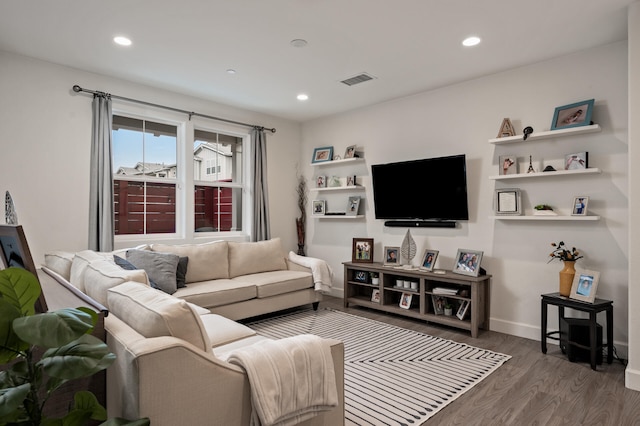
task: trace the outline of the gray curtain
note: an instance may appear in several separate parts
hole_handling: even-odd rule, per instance
[[[113,201],[112,170],[112,112],[111,99],[109,94],[95,94],[92,105],[93,116],[92,127],[92,136],[90,173],[90,204],[89,233],[89,249],[100,251],[112,251],[114,247],[114,224]]]
[[[268,203],[267,163],[266,138],[264,128],[254,127],[252,134],[252,151],[253,159],[252,163],[253,171],[253,210],[252,239],[254,241],[270,240],[270,225]]]

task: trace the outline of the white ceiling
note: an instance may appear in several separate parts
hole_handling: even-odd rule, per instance
[[[626,6],[635,0],[179,0],[0,0],[0,50],[17,53],[92,72],[116,77],[297,121],[304,121],[404,96],[625,39],[627,35]],[[371,73],[377,79],[349,88],[339,81],[362,72]],[[461,46],[462,38],[477,34],[484,41],[473,49]],[[134,41],[129,48],[118,47],[111,39],[116,35],[126,35]],[[290,41],[299,38],[309,41],[305,48],[291,47]],[[303,91],[310,99],[300,103],[295,96]],[[108,87],[87,87],[96,90],[110,91]],[[226,72],[230,67],[238,71],[234,76]]]

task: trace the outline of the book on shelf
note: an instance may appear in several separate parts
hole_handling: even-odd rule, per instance
[[[455,295],[458,293],[458,290],[454,288],[436,287],[432,289],[432,293],[436,294]]]

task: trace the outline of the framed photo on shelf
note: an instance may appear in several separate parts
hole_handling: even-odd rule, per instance
[[[318,163],[332,161],[333,159],[333,146],[329,147],[325,147],[315,148],[313,154],[312,163]]]
[[[353,238],[352,247],[352,263],[373,263],[374,240],[373,238]]]
[[[347,216],[357,216],[361,199],[360,198],[359,196],[350,196],[348,200],[348,203],[346,213]]]
[[[321,216],[325,215],[326,204],[326,200],[313,200],[312,204],[313,212],[312,214],[315,216]]]
[[[581,152],[577,153],[569,154],[565,156],[565,160],[564,169],[567,170],[575,170],[584,169],[588,168],[588,152]]]
[[[460,320],[463,320],[469,309],[470,304],[470,300],[462,300],[458,308],[456,315]]]
[[[420,269],[428,271],[433,271],[439,252],[438,250],[425,249],[421,262]]]
[[[351,145],[346,148],[344,156],[345,159],[352,158],[356,157],[355,156],[355,153],[356,145]]]
[[[590,125],[594,103],[594,99],[590,99],[572,104],[556,107],[553,118],[550,130],[554,130],[575,127]]]
[[[444,315],[444,307],[447,303],[447,299],[443,296],[437,295],[432,295],[431,297],[435,315]]]
[[[458,249],[454,267],[452,272],[464,275],[478,277],[481,267],[481,262],[483,255],[483,251],[479,251],[463,249]]]
[[[494,205],[495,215],[522,215],[521,197],[521,193],[520,189],[514,188],[509,188],[505,189],[495,189]]]
[[[340,177],[336,176],[331,176],[328,180],[328,186],[331,187],[341,187],[342,185],[342,183]]]
[[[400,259],[400,247],[390,246],[384,246],[384,260],[383,264],[386,266],[395,266],[399,265]]]
[[[359,282],[364,283],[368,283],[368,276],[367,272],[363,271],[354,271],[354,273],[353,280]]]
[[[376,303],[380,303],[380,290],[376,289],[374,289],[372,293],[371,301]]]
[[[346,186],[352,187],[350,186],[356,186],[356,177],[355,175],[353,176],[347,176],[346,182]]]
[[[584,270],[578,270],[575,274],[571,289],[570,298],[590,303],[594,303],[598,286],[600,273],[596,271]]]
[[[512,155],[504,155],[499,157],[499,175],[510,175],[518,173],[518,165],[516,156]]]
[[[571,215],[576,216],[587,216],[587,208],[589,200],[589,196],[578,196],[573,198],[572,211]]]
[[[404,309],[409,309],[411,305],[412,297],[413,295],[410,293],[403,292],[401,296],[399,306]]]
[[[319,188],[326,188],[327,186],[327,176],[323,175],[319,176],[318,176],[316,180],[316,187]]]

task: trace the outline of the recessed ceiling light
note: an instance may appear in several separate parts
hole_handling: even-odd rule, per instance
[[[298,94],[297,97],[297,99],[301,101],[305,101],[308,100],[308,95],[306,94]]]
[[[232,68],[226,70],[227,73],[233,75],[234,73],[235,75],[237,71],[234,69],[230,69]]]
[[[479,37],[475,36],[471,36],[471,37],[466,38],[462,43],[464,46],[469,47],[477,45],[481,42],[481,39]]]
[[[132,42],[129,38],[122,36],[117,36],[113,38],[113,41],[117,44],[123,46],[129,46],[133,43]]]
[[[293,47],[300,48],[305,47],[308,43],[306,40],[302,39],[295,39],[290,42],[290,43]]]

